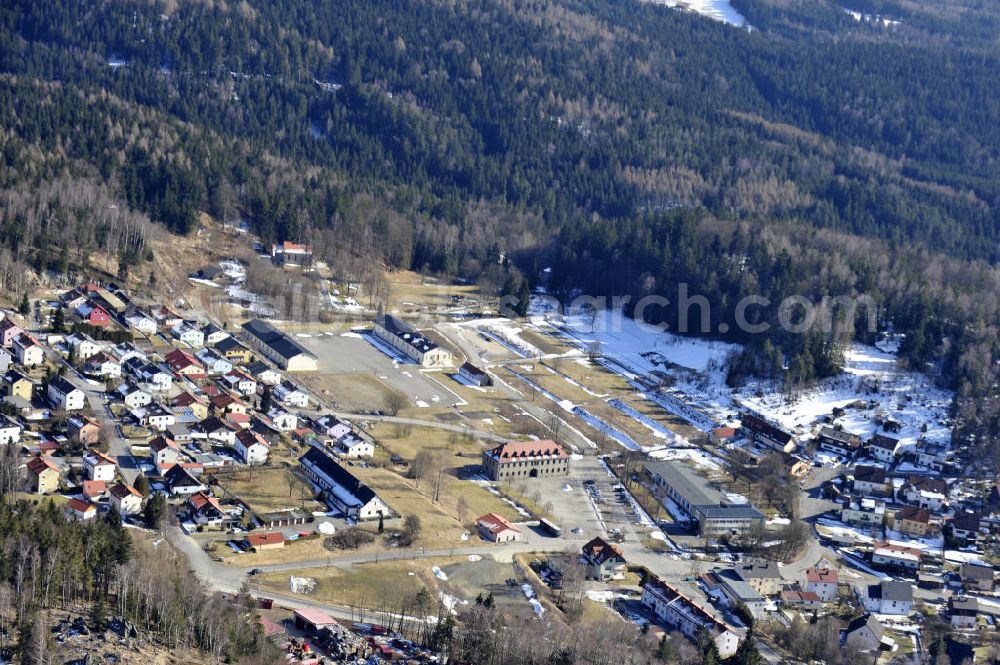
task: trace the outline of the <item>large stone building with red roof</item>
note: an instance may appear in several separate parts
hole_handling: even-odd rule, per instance
[[[494,481],[503,481],[528,478],[562,476],[568,475],[570,457],[560,445],[550,439],[535,441],[531,440],[505,443],[483,452],[482,465],[485,475]]]

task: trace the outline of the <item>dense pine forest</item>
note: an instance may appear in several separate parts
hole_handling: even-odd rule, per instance
[[[718,323],[741,295],[869,295],[879,304],[879,327],[907,333],[903,358],[958,390],[956,436],[983,460],[1000,461],[998,261],[1000,257],[1000,55],[994,37],[1000,10],[972,0],[894,2],[878,0],[735,0],[754,29],[738,29],[654,4],[609,0],[366,2],[134,0],[6,2],[0,12],[0,281],[11,292],[25,289],[23,266],[66,274],[99,250],[116,254],[124,267],[148,258],[144,238],[150,223],[188,234],[202,210],[228,221],[245,218],[265,240],[308,240],[339,271],[405,267],[476,280],[503,256],[532,283],[549,266],[554,293],[635,294],[672,290],[679,281],[719,302]],[[836,344],[856,331],[849,321],[837,333],[747,340],[751,351],[730,370],[735,382],[745,373],[778,374],[803,384],[836,370]],[[845,9],[889,17],[892,21],[856,20]]]

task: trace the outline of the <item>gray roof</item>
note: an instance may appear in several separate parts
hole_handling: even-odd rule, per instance
[[[647,462],[646,467],[647,471],[658,476],[693,505],[704,505],[717,504],[721,498],[721,494],[715,489],[710,487],[705,479],[693,470],[670,461]]]
[[[300,355],[316,358],[312,353],[285,333],[275,328],[268,323],[259,319],[252,319],[241,326],[249,334],[257,338],[279,355],[286,359],[290,359]]]
[[[736,573],[744,580],[751,579],[781,579],[782,575],[776,563],[772,561],[751,561],[743,564],[735,569]]]
[[[872,614],[866,614],[851,621],[845,633],[849,634],[861,628],[866,626],[870,629],[877,639],[881,641],[884,634],[884,628]]]
[[[438,345],[417,331],[400,319],[388,314],[386,314],[376,319],[376,325],[380,326],[393,335],[422,352],[425,353],[437,348]]]
[[[762,519],[766,516],[751,504],[748,503],[744,504],[721,503],[710,505],[705,504],[697,506],[698,510],[708,519]]]
[[[868,587],[868,594],[870,598],[879,598],[886,600],[905,602],[907,601],[912,602],[913,598],[913,587],[910,582],[896,581],[884,581],[877,585],[872,585]]]

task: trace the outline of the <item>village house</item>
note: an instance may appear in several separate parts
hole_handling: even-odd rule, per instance
[[[40,365],[44,362],[44,349],[32,336],[27,333],[23,333],[13,338],[12,343],[12,348],[16,359],[19,364],[25,367],[32,367]]]
[[[136,409],[147,405],[152,402],[152,395],[133,384],[128,382],[119,386],[116,391],[121,398],[125,406],[130,410]]]
[[[775,562],[762,560],[749,560],[732,568],[738,577],[749,585],[759,593],[765,596],[773,596],[779,592],[783,584],[783,580],[780,570]]]
[[[148,357],[141,351],[134,346],[131,342],[126,341],[118,344],[111,348],[111,354],[119,360],[123,365],[131,359],[136,358],[144,363]]]
[[[84,480],[81,484],[81,493],[84,498],[93,503],[97,503],[107,497],[108,487],[106,481],[100,481]]]
[[[47,389],[47,396],[50,403],[56,408],[65,411],[73,411],[83,409],[86,402],[85,393],[62,376],[56,376],[50,380]]]
[[[172,465],[178,463],[181,459],[182,454],[180,448],[175,441],[163,435],[159,435],[152,439],[149,444],[150,452],[150,460],[154,467],[159,468],[164,465]]]
[[[320,491],[321,496],[330,506],[339,511],[347,517],[358,520],[366,520],[377,519],[381,516],[389,516],[392,512],[387,504],[370,488],[337,463],[334,459],[315,446],[311,446],[299,461],[303,471]]]
[[[173,378],[171,371],[167,365],[147,362],[140,367],[136,373],[137,380],[140,380],[147,389],[156,392],[167,392],[171,390]]]
[[[242,324],[243,333],[242,337],[249,346],[274,362],[280,367],[290,372],[304,372],[315,371],[318,367],[318,360],[315,355],[285,333],[266,322],[258,319],[254,319]]]
[[[235,369],[223,376],[221,380],[227,389],[237,392],[245,396],[256,395],[257,391],[257,381],[248,374],[239,369]]]
[[[767,601],[756,589],[746,582],[732,569],[728,569],[714,572],[713,576],[723,597],[730,607],[737,607],[741,605],[747,608],[755,619],[763,618],[766,614]]]
[[[271,250],[272,261],[278,265],[290,267],[300,267],[312,265],[313,251],[311,245],[286,241],[272,245]]]
[[[840,514],[842,521],[848,524],[869,528],[880,528],[884,526],[886,521],[886,501],[879,499],[871,498],[849,499],[843,503]]]
[[[64,344],[69,351],[75,358],[77,362],[83,362],[101,351],[103,347],[95,341],[88,335],[78,332],[68,335],[64,340]]]
[[[737,436],[738,432],[736,427],[714,427],[709,433],[709,441],[715,445],[723,445],[730,442]]]
[[[475,386],[484,387],[493,385],[492,379],[485,371],[465,361],[459,369],[458,375],[467,382]]]
[[[963,588],[968,592],[976,592],[993,593],[995,582],[995,575],[993,567],[981,562],[966,562],[961,565],[959,573]]]
[[[490,542],[501,543],[513,542],[522,540],[522,530],[501,516],[494,513],[488,513],[476,519],[477,530],[481,538]]]
[[[6,372],[4,376],[4,386],[6,395],[20,398],[27,401],[31,401],[34,391],[35,383],[28,378],[16,370],[12,369]]]
[[[654,615],[656,619],[667,627],[678,630],[692,641],[703,630],[711,637],[721,658],[727,658],[735,654],[742,635],[711,612],[687,597],[676,588],[660,579],[656,578],[643,586],[641,601]]]
[[[104,351],[92,355],[84,364],[83,369],[87,374],[104,378],[116,378],[121,376],[122,370],[121,364],[114,358]]]
[[[868,440],[868,455],[877,460],[886,464],[893,463],[899,451],[900,445],[900,440],[877,433]]]
[[[853,477],[853,487],[855,492],[865,496],[886,496],[891,492],[888,488],[888,477],[885,471],[882,467],[859,465],[855,467]]]
[[[188,497],[185,505],[188,517],[194,523],[204,528],[215,529],[223,528],[229,516],[216,498],[203,492],[198,492]]]
[[[353,458],[371,458],[374,454],[374,445],[371,440],[362,437],[352,433],[337,440],[335,444],[336,448],[344,457]]]
[[[156,322],[158,326],[167,329],[171,329],[183,323],[183,318],[172,310],[164,305],[156,305],[150,311],[150,315]]]
[[[283,381],[273,388],[273,396],[284,405],[290,407],[308,408],[309,404],[309,398],[308,393],[288,381]]]
[[[894,529],[899,532],[907,535],[919,537],[926,536],[930,527],[930,514],[927,509],[914,506],[905,506],[894,514]]]
[[[78,306],[73,311],[74,315],[79,318],[82,322],[93,327],[100,328],[107,328],[110,324],[110,316],[107,311],[92,301],[88,300]]]
[[[135,310],[131,313],[125,315],[125,322],[128,327],[135,332],[147,336],[155,334],[157,330],[157,324],[152,318],[148,317],[138,310]]]
[[[861,447],[862,443],[860,438],[855,434],[824,425],[820,430],[817,436],[817,443],[820,450],[835,454],[848,459],[852,458],[857,454]]]
[[[793,453],[797,446],[797,441],[793,435],[759,416],[751,413],[741,413],[740,418],[740,432],[755,444],[784,453]]]
[[[838,571],[834,569],[824,568],[807,568],[805,575],[805,590],[811,592],[815,593],[818,598],[824,602],[831,602],[836,599],[839,579]]]
[[[895,545],[883,541],[874,543],[872,553],[872,563],[877,567],[894,570],[916,571],[920,569],[922,552],[918,549]]]
[[[212,349],[207,347],[199,350],[195,355],[203,365],[207,373],[211,376],[217,376],[227,374],[233,370],[233,363]]]
[[[268,419],[276,430],[280,432],[289,432],[294,431],[297,427],[298,419],[296,415],[275,405],[271,407],[267,414]]]
[[[163,406],[156,402],[152,402],[148,405],[131,410],[130,415],[143,426],[159,432],[165,431],[167,427],[177,422],[176,415],[169,411]]]
[[[92,449],[83,455],[83,462],[86,477],[91,480],[108,482],[114,480],[117,467],[116,463],[113,459],[97,450]]]
[[[397,317],[386,314],[375,319],[373,332],[376,337],[418,364],[425,367],[440,368],[449,367],[452,363],[452,356],[451,352],[443,348],[417,331]]]
[[[780,602],[785,605],[798,607],[804,609],[810,609],[815,610],[822,607],[823,602],[816,593],[809,591],[804,591],[790,588],[788,589],[782,589],[779,595]]]
[[[604,582],[624,579],[627,571],[627,564],[620,545],[609,543],[600,537],[596,537],[583,546],[581,552],[588,571],[588,578]]]
[[[517,479],[568,475],[570,457],[561,446],[549,439],[537,441],[521,441],[504,443],[484,452],[482,456],[482,466],[484,473],[489,479],[502,482]]]
[[[971,629],[977,626],[979,610],[979,603],[977,599],[973,597],[953,596],[948,599],[948,609],[949,621],[952,627],[963,629]]]
[[[247,414],[250,409],[248,404],[229,394],[225,393],[213,396],[210,401],[213,415],[220,417],[230,413]]]
[[[51,462],[43,457],[34,457],[27,464],[30,486],[33,492],[39,494],[48,494],[56,491],[59,485],[60,473],[57,467]]]
[[[5,348],[0,347],[0,373],[6,373],[9,369],[14,360],[12,353]]]
[[[163,474],[163,478],[169,490],[171,495],[189,496],[199,492],[205,492],[208,488],[196,478],[181,464],[174,464]]]
[[[948,486],[946,482],[938,478],[910,475],[899,489],[899,499],[910,505],[918,506],[936,512],[940,511],[947,503]]]
[[[235,364],[247,364],[253,361],[253,354],[248,347],[232,336],[228,336],[214,345],[215,349],[224,357],[231,362]]]
[[[285,546],[286,539],[282,532],[278,531],[277,532],[248,534],[246,538],[246,542],[248,546],[252,551],[257,552],[282,548]]]
[[[183,349],[175,349],[166,355],[165,360],[172,371],[177,374],[192,379],[204,378],[206,376],[203,364],[194,355]]]
[[[208,346],[214,346],[226,339],[231,337],[229,333],[223,330],[214,324],[209,323],[201,328],[201,330],[203,337],[203,343]]]
[[[246,371],[251,375],[257,379],[260,383],[273,386],[280,382],[281,378],[281,374],[262,361],[255,361],[246,367]]]
[[[921,442],[916,451],[916,462],[917,466],[938,472],[943,471],[948,462],[948,458],[950,453],[950,447],[948,443],[944,442]]]
[[[185,391],[177,395],[170,404],[176,409],[187,409],[198,421],[203,420],[208,417],[209,409],[209,401]]]
[[[110,502],[112,509],[122,516],[127,516],[139,514],[142,510],[143,496],[133,487],[124,483],[118,483],[110,489]]]
[[[910,582],[902,581],[883,581],[878,584],[868,585],[862,593],[862,603],[867,611],[880,614],[907,615],[911,612],[913,603],[913,586]]]
[[[4,414],[0,414],[0,445],[17,443],[21,440],[22,429],[21,425],[11,417]]]
[[[980,536],[982,520],[979,514],[968,512],[961,512],[955,514],[949,522],[952,536],[957,540],[963,541],[968,544],[977,542]]]
[[[244,464],[251,465],[256,465],[263,464],[267,461],[270,448],[267,442],[257,433],[249,429],[243,429],[236,434],[235,449],[238,457]]]
[[[20,335],[26,332],[23,328],[18,325],[8,317],[5,316],[0,322],[0,339],[4,348],[12,348],[13,340]]]
[[[68,519],[79,521],[83,521],[95,518],[97,515],[97,508],[90,502],[73,497],[69,499],[66,504],[65,513]]]
[[[171,333],[174,338],[193,348],[197,348],[202,347],[205,343],[204,335],[197,327],[185,322],[171,328]]]
[[[860,652],[876,652],[884,648],[891,648],[891,643],[885,635],[885,629],[871,613],[853,619],[845,631],[845,645]]]

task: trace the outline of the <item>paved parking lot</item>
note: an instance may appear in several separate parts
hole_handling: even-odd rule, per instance
[[[319,372],[327,374],[370,374],[401,394],[415,406],[451,406],[463,403],[460,397],[448,388],[444,382],[452,380],[444,372],[426,373],[416,364],[404,364],[394,360],[364,337],[355,333],[343,334],[321,334],[295,338],[304,346],[317,355],[319,362]]]

